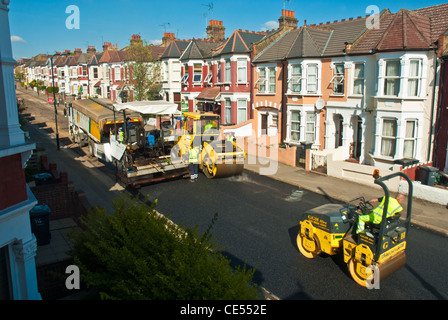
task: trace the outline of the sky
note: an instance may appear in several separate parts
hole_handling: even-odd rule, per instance
[[[10,0],[9,17],[13,55],[14,59],[29,58],[41,53],[52,54],[58,51],[81,49],[85,52],[88,46],[95,46],[98,51],[102,51],[103,42],[117,44],[120,49],[128,45],[132,34],[138,34],[149,43],[159,44],[165,32],[174,33],[178,39],[206,38],[206,26],[211,19],[222,21],[226,31],[226,37],[230,36],[234,30],[264,31],[276,28],[283,8],[294,11],[300,27],[306,19],[308,25],[374,14],[369,6],[376,6],[380,11],[387,8],[393,13],[403,8],[410,10],[444,3],[448,0],[362,0],[354,1],[316,0],[312,1],[292,0],[288,1],[276,0],[127,0]]]

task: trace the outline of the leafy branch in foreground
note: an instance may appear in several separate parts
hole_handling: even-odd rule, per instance
[[[73,231],[71,235],[74,245],[73,256],[75,264],[80,268],[81,280],[88,285],[98,289],[102,299],[118,299],[135,300],[139,299],[186,300],[207,300],[230,299],[247,300],[260,298],[258,288],[252,281],[254,270],[243,267],[235,270],[230,267],[230,262],[216,249],[216,245],[210,232],[212,226],[217,217],[216,214],[206,232],[200,236],[197,226],[193,228],[176,226],[165,217],[157,213],[154,205],[150,206],[122,194],[113,200],[115,211],[111,216],[102,208],[95,208],[82,220],[88,229]]]

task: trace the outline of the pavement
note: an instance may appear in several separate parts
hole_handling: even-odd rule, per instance
[[[100,162],[90,156],[74,151],[78,147],[74,144],[68,145],[61,143],[60,150],[56,149],[55,134],[41,127],[27,125],[24,130],[29,130],[31,140],[38,141],[38,145],[45,148],[49,163],[56,163],[59,171],[67,172],[69,181],[75,185],[75,189],[84,191],[90,204],[106,207],[107,212],[112,212],[111,199],[118,193],[124,190],[113,178],[102,171]],[[281,163],[274,163],[277,167],[276,172],[268,177],[293,185],[298,188],[318,193],[327,196],[330,202],[332,199],[344,202],[363,196],[367,200],[378,197],[383,195],[381,188],[377,188],[342,179],[331,177],[321,173],[306,171],[302,168],[289,166]],[[448,237],[448,207],[414,198],[411,222],[414,226],[430,230]],[[54,259],[60,259],[60,251],[68,251],[70,247],[64,235],[59,235],[62,231],[68,231],[73,225],[72,221],[67,220],[59,223],[54,222],[50,227],[52,232],[52,240],[49,246],[42,246],[38,248],[36,260],[39,264],[50,261],[53,252]],[[262,173],[264,165],[252,161],[246,160],[245,169],[258,174]],[[35,99],[46,100],[46,96],[37,97],[37,94],[18,89],[18,96],[29,97],[33,94]],[[45,120],[51,126],[50,120],[36,117],[29,123],[39,123]],[[60,141],[64,134],[60,131]],[[61,118],[62,111],[60,109],[58,113]]]

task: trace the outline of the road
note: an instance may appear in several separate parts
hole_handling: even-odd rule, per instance
[[[379,289],[368,290],[355,284],[347,272],[346,266],[339,257],[322,256],[311,260],[304,258],[298,251],[295,241],[298,230],[298,220],[302,212],[313,207],[330,202],[325,197],[308,191],[298,192],[293,186],[245,171],[241,176],[214,180],[208,180],[201,174],[198,182],[193,184],[183,179],[146,186],[138,190],[143,196],[147,195],[150,201],[158,200],[157,210],[171,218],[175,223],[191,226],[197,225],[201,232],[205,231],[217,212],[218,218],[212,230],[213,234],[224,254],[230,258],[234,264],[244,264],[257,270],[253,280],[283,300],[304,299],[342,299],[346,300],[381,299],[387,300],[416,299],[432,300],[437,299],[448,299],[448,275],[445,270],[448,263],[448,238],[414,227],[409,234],[406,266],[382,282]],[[34,126],[44,128],[49,133],[54,125],[54,111],[51,106],[27,95],[22,93],[28,105],[26,113],[30,113]],[[67,139],[66,122],[60,111],[59,125],[61,140]],[[78,161],[78,170],[92,170]],[[102,166],[101,173],[112,173]],[[91,161],[96,165],[101,166],[95,161]]]
[[[409,236],[406,266],[382,282],[379,290],[363,288],[354,283],[347,271],[346,266],[341,258],[326,256],[308,260],[299,253],[295,241],[298,231],[298,220],[302,212],[330,201],[323,196],[307,191],[295,193],[296,187],[245,171],[241,176],[214,180],[207,179],[202,175],[197,183],[191,183],[187,180],[179,180],[142,187],[139,191],[151,201],[157,200],[157,210],[169,216],[176,224],[196,226],[204,233],[216,212],[219,216],[212,231],[224,253],[236,263],[256,268],[255,281],[281,299],[394,299],[448,299],[448,276],[445,270],[448,263],[448,238],[415,228],[411,229]]]

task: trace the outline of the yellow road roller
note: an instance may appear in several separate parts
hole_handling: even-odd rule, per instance
[[[245,154],[241,147],[239,147],[233,139],[221,139],[220,134],[220,117],[216,114],[205,112],[195,111],[197,112],[187,112],[183,113],[184,119],[181,132],[178,138],[177,144],[171,149],[171,159],[179,158],[188,159],[189,149],[192,147],[200,147],[199,169],[202,170],[206,177],[211,179],[216,178],[232,176],[241,174],[244,168],[244,164]]]
[[[381,186],[384,192],[384,208],[381,223],[377,224],[367,222],[363,231],[357,233],[358,216],[371,213],[374,207],[362,197],[352,200],[347,205],[328,204],[311,209],[303,214],[299,222],[300,228],[297,238],[297,245],[300,252],[307,258],[311,259],[323,253],[330,255],[343,254],[344,260],[348,267],[349,272],[355,282],[360,285],[367,288],[379,288],[379,283],[388,276],[403,267],[406,262],[405,252],[411,220],[413,189],[412,181],[405,173],[398,172],[379,178],[379,172],[375,169],[374,176],[374,183]],[[391,217],[387,217],[387,211],[390,195],[389,190],[384,181],[398,177],[403,177],[409,184],[408,195],[407,212],[406,217],[401,217],[401,213]]]

